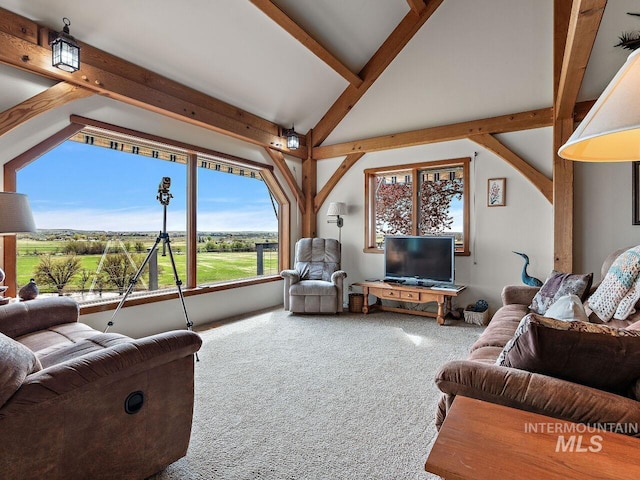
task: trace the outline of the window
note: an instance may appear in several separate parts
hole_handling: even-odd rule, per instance
[[[365,251],[382,252],[385,235],[408,235],[453,234],[456,238],[456,254],[461,255],[469,255],[469,204],[468,183],[470,158],[464,158],[416,164],[377,168],[365,170],[365,200],[366,210],[365,233],[366,242]]]
[[[118,298],[126,289],[164,227],[163,205],[158,201],[162,177],[171,177],[170,200],[167,206],[166,226],[177,272],[184,288],[204,285],[209,292],[218,283],[250,282],[276,275],[283,268],[279,253],[281,230],[285,241],[289,236],[282,220],[288,220],[288,202],[275,181],[270,166],[208,150],[115,127],[117,131],[90,125],[33,161],[16,165],[17,190],[29,195],[38,230],[36,234],[22,234],[17,239],[16,262],[18,288],[37,275],[41,292],[72,295],[81,302]],[[156,256],[151,257],[135,288],[135,293],[168,292],[176,288],[171,260],[160,241]],[[74,270],[61,286],[45,276],[46,270]]]

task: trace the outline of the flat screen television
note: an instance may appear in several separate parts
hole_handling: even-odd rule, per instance
[[[384,260],[385,270],[384,281],[429,286],[433,286],[437,284],[453,284],[455,269],[455,236],[385,236],[384,251]]]

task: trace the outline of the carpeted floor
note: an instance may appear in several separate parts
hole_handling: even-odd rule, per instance
[[[448,360],[464,358],[469,347],[482,331],[481,327],[447,319],[447,326],[438,326],[434,319],[382,312],[366,315],[345,313],[338,316],[300,316],[277,310],[201,332],[204,342],[196,366],[195,407],[192,437],[188,455],[152,478],[156,480],[215,479],[277,480],[288,479],[421,479],[435,478],[424,472],[424,464],[436,432],[433,417],[439,393],[432,380],[439,366]]]

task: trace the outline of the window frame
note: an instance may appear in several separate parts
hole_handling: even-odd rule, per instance
[[[411,171],[411,181],[413,185],[419,185],[417,176],[419,171],[448,167],[462,167],[464,180],[463,185],[463,245],[461,249],[456,248],[455,256],[470,256],[470,233],[469,229],[470,223],[470,180],[469,176],[471,157],[466,157],[458,158],[416,163],[370,168],[364,170],[365,179],[364,238],[364,253],[383,253],[384,249],[377,246],[376,237],[375,202],[373,196],[375,192],[375,178],[379,175],[385,173],[397,177],[396,173]],[[415,207],[418,203],[419,189],[414,188],[412,192],[412,216],[411,235],[418,235],[418,213]]]
[[[184,297],[282,280],[279,274],[234,280],[203,286],[197,286],[197,229],[196,225],[197,207],[197,172],[200,155],[221,158],[227,163],[260,171],[262,177],[278,206],[278,234],[279,250],[278,267],[280,271],[289,267],[290,257],[290,202],[274,174],[274,166],[254,161],[166,138],[78,116],[72,114],[69,125],[8,162],[4,166],[4,191],[15,192],[17,188],[17,172],[50,151],[84,130],[99,129],[104,134],[112,133],[116,138],[128,137],[184,150],[187,154],[187,259],[187,271],[185,285],[183,289]],[[4,268],[9,278],[17,278],[17,242],[15,236],[6,236],[4,240]],[[177,298],[177,291],[160,290],[130,297],[124,306],[132,306]],[[116,309],[120,299],[84,303],[80,305],[81,313],[92,313]],[[16,284],[10,284],[7,294],[15,296]]]

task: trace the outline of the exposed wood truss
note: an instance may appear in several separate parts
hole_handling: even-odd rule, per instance
[[[430,0],[425,8],[418,14],[412,10],[408,13],[359,73],[359,77],[364,81],[358,88],[350,84],[334,103],[314,128],[314,148],[321,144],[344,118],[355,104],[373,84],[386,68],[442,3],[444,0]]]
[[[573,0],[570,12],[566,1],[554,0],[554,90],[555,94],[554,115],[553,156],[554,218],[554,269],[561,271],[571,272],[573,268],[574,206],[574,169],[571,161],[560,158],[557,154],[559,147],[566,142],[574,129],[574,113],[577,96],[581,86],[588,61],[606,5],[607,0]]]
[[[250,0],[253,4],[318,57],[352,85],[358,87],[362,84],[362,80],[358,75],[353,72],[308,33],[292,19],[270,0]]]
[[[567,118],[572,117],[579,92],[607,1],[608,0],[575,0],[573,4],[569,26],[565,44],[561,70],[557,88],[555,107],[555,118]]]
[[[317,193],[314,200],[314,212],[317,213],[331,191],[337,184],[339,181],[346,173],[364,154],[363,152],[359,153],[355,153],[347,155],[340,165],[332,175],[320,192]]]
[[[535,186],[545,197],[549,202],[553,202],[553,184],[552,180],[548,178],[515,153],[502,143],[494,136],[490,134],[482,134],[469,137],[475,142],[489,150],[505,160],[517,170]]]
[[[75,100],[89,96],[94,94],[89,90],[63,82],[61,82],[5,111],[0,114],[0,137],[25,122],[45,112]]]
[[[427,7],[424,0],[407,0],[408,3],[410,7],[414,12],[418,14]]]
[[[464,122],[387,135],[333,145],[316,147],[313,150],[315,160],[332,158],[358,152],[372,152],[466,138],[476,134],[489,133],[503,133],[543,127],[552,125],[552,108],[544,108],[538,110],[534,110],[478,120]]]
[[[51,52],[49,47],[45,46],[48,30],[27,19],[4,9],[0,9],[0,62],[10,65],[56,80],[61,80],[106,96],[195,125],[199,126],[265,147],[272,148],[300,158],[306,157],[305,138],[301,136],[301,148],[297,150],[288,150],[278,125],[166,78],[85,44],[82,47],[82,63],[80,71],[71,74],[51,66]]]

